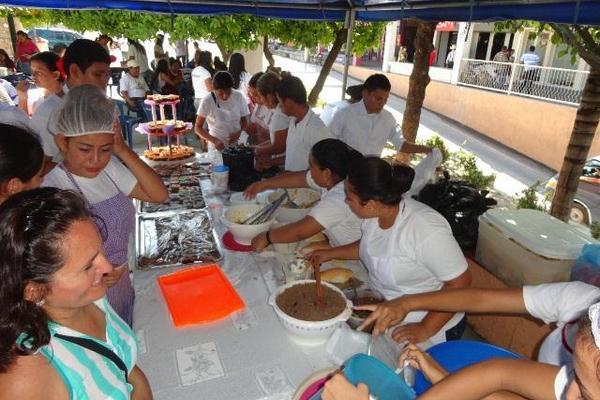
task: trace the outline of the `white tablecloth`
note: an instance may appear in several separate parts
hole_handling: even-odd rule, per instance
[[[294,389],[311,373],[331,365],[325,353],[325,346],[309,347],[298,345],[290,339],[267,300],[272,290],[285,282],[283,272],[273,253],[268,251],[261,254],[231,252],[224,250],[223,270],[246,303],[246,310],[242,317],[234,316],[213,324],[184,328],[175,328],[156,281],[157,276],[174,272],[174,268],[134,272],[134,284],[136,295],[134,315],[134,328],[141,342],[138,364],[148,377],[156,400],[195,400],[290,399]],[[217,200],[206,195],[208,204]],[[217,231],[223,232],[223,227],[217,223]]]

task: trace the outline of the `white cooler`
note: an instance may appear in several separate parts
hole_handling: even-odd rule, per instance
[[[493,209],[488,211],[479,218],[479,231],[476,252],[476,260],[485,268],[509,286],[516,287],[553,282],[568,281],[572,267],[584,244],[597,242],[588,234],[541,211],[528,209],[509,210],[503,209]]]

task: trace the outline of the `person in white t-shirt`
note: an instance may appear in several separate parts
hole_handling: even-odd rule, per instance
[[[145,109],[144,103],[146,96],[151,93],[149,88],[144,78],[141,76],[139,64],[134,60],[129,60],[127,63],[128,71],[123,76],[120,81],[120,93],[130,109],[136,113],[144,121],[150,120]]]
[[[212,83],[213,91],[203,99],[198,110],[198,114],[195,125],[195,133],[202,139],[207,141],[209,145],[209,149],[215,149],[221,151],[226,147],[236,144],[239,139],[241,132],[247,125],[247,119],[250,113],[244,96],[238,91],[233,89],[233,79],[228,71],[220,71],[215,74]],[[208,133],[203,127],[205,120],[208,124]]]
[[[345,99],[341,101],[326,104],[323,110],[319,116],[325,124],[326,126],[330,125],[333,118],[338,111],[362,100],[362,94],[363,84],[356,85],[350,86],[346,89],[346,94],[350,95],[350,99]]]
[[[476,400],[480,399],[499,400],[527,399],[532,400],[585,400],[600,399],[600,303],[594,303],[579,320],[579,329],[575,339],[573,355],[575,368],[569,372],[566,366],[562,367],[523,359],[494,358],[468,366],[455,373],[450,373],[442,367],[430,356],[411,343],[399,358],[399,364],[403,365],[407,362],[414,368],[420,369],[433,386],[420,396],[418,400]],[[369,388],[362,383],[356,387],[349,383],[342,374],[338,374],[325,384],[322,400],[370,400]]]
[[[267,72],[261,76],[257,83],[257,88],[261,103],[272,111],[268,122],[269,136],[269,141],[255,147],[256,170],[263,171],[273,167],[283,166],[285,163],[285,158],[287,134],[291,118],[283,113],[276,94],[276,88],[280,81],[279,76],[272,72]]]
[[[432,150],[426,146],[417,145],[406,141],[399,130],[396,120],[390,112],[384,109],[390,94],[391,85],[387,77],[382,74],[373,74],[364,82],[362,92],[362,100],[337,111],[328,127],[333,135],[366,155],[380,156],[387,143],[391,142],[398,152],[409,153],[428,153]]]
[[[259,93],[257,87],[257,82],[264,73],[260,72],[252,76],[248,85],[248,97],[250,100],[251,113],[249,123],[246,130],[249,136],[249,144],[253,145],[266,144],[270,144],[270,134],[269,130],[270,122],[273,112],[272,110],[262,103],[262,98]]]
[[[195,100],[194,99],[194,104],[197,110],[199,109],[200,103],[204,97],[206,97],[212,90],[212,77],[215,71],[212,65],[212,54],[207,51],[198,51],[195,56],[195,68],[193,69],[191,74]]]
[[[175,52],[176,58],[180,60],[182,64],[182,65],[186,65],[188,61],[188,51],[187,40],[176,40],[175,43]]]
[[[245,61],[244,56],[240,53],[233,53],[230,57],[229,61],[228,70],[232,76],[234,80],[234,88],[240,91],[245,96],[247,96],[248,84],[251,77],[250,73],[247,72],[245,68]]]
[[[150,68],[148,63],[148,59],[146,51],[143,45],[139,41],[131,39],[127,39],[128,43],[127,57],[127,61],[132,60],[136,61],[140,67],[140,72],[148,85],[152,79],[152,72]]]
[[[55,164],[52,160],[58,161],[60,157],[59,150],[55,142],[54,134],[49,128],[49,122],[58,107],[62,104],[63,98],[70,89],[83,84],[91,84],[105,91],[110,77],[110,58],[102,46],[93,41],[85,39],[78,39],[71,43],[66,50],[63,60],[63,64],[67,79],[62,91],[47,97],[37,108],[31,119],[30,126],[32,130],[40,135],[45,153],[47,157],[47,170],[53,168]]]
[[[282,79],[277,86],[276,91],[281,110],[286,115],[291,117],[287,135],[285,151],[285,171],[304,171],[308,169],[308,158],[310,151],[314,144],[324,139],[332,137],[331,133],[318,116],[312,111],[307,102],[307,94],[303,83],[298,77],[288,76]]]
[[[527,93],[531,93],[533,82],[539,80],[540,68],[535,68],[540,65],[540,58],[535,51],[535,46],[530,46],[529,51],[523,54],[520,59],[520,63],[524,64],[523,71],[523,81],[521,85],[521,90]]]
[[[127,269],[129,242],[132,238],[135,218],[135,208],[131,199],[159,203],[168,199],[168,192],[160,177],[131,149],[125,144],[116,120],[117,115],[113,101],[105,96],[105,92],[92,85],[81,85],[69,91],[61,105],[53,115],[50,123],[52,131],[56,133],[56,142],[64,156],[64,161],[45,176],[43,186],[47,186],[73,190],[80,194],[98,218],[98,229],[104,233],[104,254],[114,267],[114,271],[105,279],[109,288],[108,295],[109,301],[117,313],[131,325],[134,295]]]
[[[556,371],[555,387],[557,400],[563,400],[568,384],[568,376],[573,374],[573,350],[576,346],[576,336],[579,330],[578,320],[585,315],[589,308],[600,300],[600,288],[581,282],[559,282],[519,288],[495,289],[472,288],[408,295],[377,305],[356,306],[356,309],[373,311],[358,329],[362,330],[373,324],[373,333],[375,337],[383,333],[389,327],[403,320],[408,313],[418,310],[449,312],[520,314],[528,314],[549,324],[554,323],[557,327],[544,340],[539,350],[538,361],[562,368]],[[449,374],[416,348],[411,348],[404,358],[413,359],[416,368],[421,369],[431,383],[436,383]]]
[[[253,250],[260,251],[272,243],[292,243],[306,239],[320,232],[324,233],[332,246],[342,246],[359,240],[361,235],[360,220],[349,208],[345,201],[344,182],[350,165],[362,157],[360,153],[337,139],[329,138],[318,142],[312,148],[309,161],[310,167],[309,171],[303,171],[280,175],[263,181],[254,183],[248,187],[244,193],[246,197],[253,198],[257,193],[268,189],[281,188],[312,188],[320,191],[321,199],[304,218],[299,221],[260,234],[252,240]]]
[[[522,314],[530,315],[548,324],[555,324],[557,328],[545,338],[539,350],[538,361],[551,364],[572,366],[572,350],[577,327],[576,321],[587,311],[590,306],[600,300],[600,288],[581,282],[561,282],[505,289],[473,288],[408,295],[377,305],[357,306],[358,310],[369,310],[374,312],[363,322],[362,329],[374,323],[373,334],[376,336],[383,333],[389,327],[403,320],[407,313],[420,310],[447,312]]]
[[[369,273],[370,286],[381,293],[388,300],[411,294],[468,287],[471,282],[471,275],[467,268],[467,262],[458,244],[454,238],[448,222],[439,213],[427,206],[403,195],[410,187],[414,178],[414,169],[401,165],[392,166],[378,157],[369,156],[359,160],[351,165],[346,182],[346,201],[353,212],[362,220],[362,239],[348,245],[327,250],[316,251],[306,256],[313,266],[332,259],[360,259],[365,265]],[[400,326],[396,327],[392,333],[392,338],[398,342],[422,343],[428,340],[433,344],[460,338],[466,326],[466,321],[463,313],[450,313],[428,312],[419,310],[408,314]]]

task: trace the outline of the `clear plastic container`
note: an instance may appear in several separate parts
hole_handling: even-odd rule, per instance
[[[225,193],[228,189],[229,171],[229,167],[222,165],[217,165],[212,168],[211,180],[213,187],[215,193]]]

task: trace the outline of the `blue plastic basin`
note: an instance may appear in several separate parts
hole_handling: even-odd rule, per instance
[[[494,358],[507,358],[511,359],[522,358],[521,356],[503,348],[486,343],[476,341],[464,340],[457,340],[438,344],[430,348],[428,352],[440,365],[450,372],[454,372],[468,366],[476,363]],[[420,371],[416,371],[414,389],[417,395],[421,394],[431,387],[431,384],[428,382]]]

